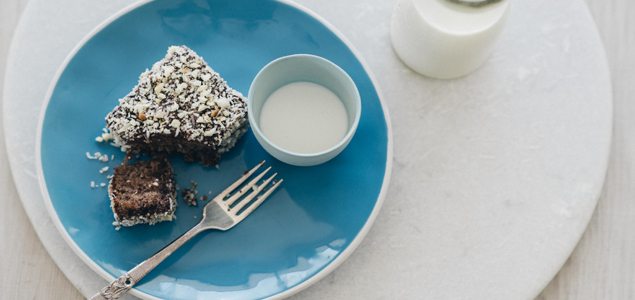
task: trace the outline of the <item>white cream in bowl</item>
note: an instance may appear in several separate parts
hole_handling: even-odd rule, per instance
[[[274,144],[287,150],[299,153],[316,153],[327,150],[343,139],[347,132],[349,123],[346,108],[336,94],[321,85],[309,82],[294,82],[281,87],[269,96],[263,105],[260,115],[260,128],[265,136]]]

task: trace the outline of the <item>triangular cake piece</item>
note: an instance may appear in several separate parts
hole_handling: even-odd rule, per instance
[[[206,165],[216,165],[221,154],[232,148],[240,136],[246,131],[247,117],[246,101],[242,94],[228,86],[221,76],[209,67],[205,61],[192,50],[184,46],[173,46],[169,48],[166,56],[140,75],[138,83],[129,94],[119,100],[119,104],[106,117],[107,126],[116,144],[121,146],[123,150],[131,153],[148,152],[182,153],[188,161],[199,161]]]

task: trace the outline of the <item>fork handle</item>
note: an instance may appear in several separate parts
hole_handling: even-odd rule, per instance
[[[199,223],[165,247],[157,252],[151,257],[145,260],[123,275],[113,281],[99,292],[91,297],[90,300],[117,299],[124,295],[126,293],[138,282],[163,261],[188,241],[199,233],[204,230],[200,223]]]

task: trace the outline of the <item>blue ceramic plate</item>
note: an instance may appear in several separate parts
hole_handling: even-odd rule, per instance
[[[245,94],[259,69],[275,58],[296,53],[316,54],[333,61],[349,73],[359,88],[362,100],[362,117],[357,132],[347,149],[331,162],[315,167],[294,167],[279,162],[266,154],[249,131],[234,149],[224,156],[218,169],[183,162],[177,157],[172,158],[179,185],[187,186],[191,180],[198,181],[200,194],[217,193],[250,166],[266,158],[285,181],[281,188],[250,217],[229,232],[206,232],[183,247],[144,279],[132,293],[143,298],[193,299],[198,298],[251,299],[288,296],[319,280],[343,261],[361,241],[377,214],[387,187],[392,153],[389,121],[375,84],[360,59],[340,34],[313,13],[295,4],[283,1],[223,0],[177,1],[160,0],[135,5],[118,14],[94,31],[70,56],[51,89],[49,100],[41,121],[38,154],[42,189],[54,220],[69,244],[88,265],[109,281],[120,275],[157,251],[198,222],[202,207],[187,207],[180,199],[176,221],[152,226],[143,225],[116,231],[111,224],[113,220],[105,187],[90,188],[90,182],[107,182],[106,175],[98,172],[103,166],[117,166],[124,156],[118,149],[93,141],[104,125],[104,117],[135,84],[140,73],[162,58],[170,45],[187,45],[199,54],[235,88]],[[97,151],[116,157],[106,163],[87,159],[84,153]]]

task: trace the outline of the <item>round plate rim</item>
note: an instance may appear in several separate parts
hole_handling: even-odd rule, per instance
[[[309,287],[325,277],[342,264],[359,246],[370,230],[384,202],[392,173],[393,143],[392,127],[388,108],[383,98],[383,94],[374,74],[361,54],[344,35],[344,34],[322,17],[310,9],[291,0],[273,0],[276,2],[293,7],[307,14],[319,22],[339,38],[360,63],[364,71],[368,75],[378,97],[382,110],[387,129],[387,146],[385,171],[380,192],[373,208],[365,223],[346,249],[320,271],[301,283],[277,294],[270,296],[269,299],[281,299],[289,297]],[[46,184],[43,172],[41,154],[42,137],[44,120],[48,106],[56,86],[62,74],[79,50],[98,33],[119,18],[154,0],[141,0],[125,7],[106,19],[94,28],[77,43],[57,69],[49,86],[39,114],[35,146],[35,164],[40,191],[44,199],[46,209],[56,228],[66,243],[81,260],[92,270],[108,282],[113,281],[115,278],[94,262],[75,242],[63,226],[57,212],[53,206]],[[134,288],[129,293],[142,299],[160,299]]]

